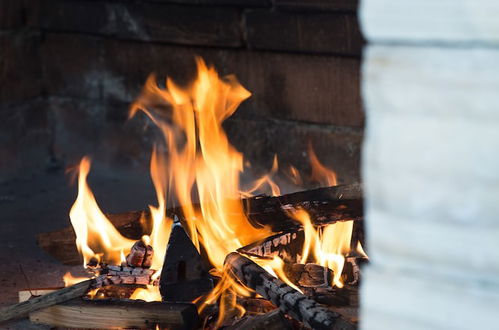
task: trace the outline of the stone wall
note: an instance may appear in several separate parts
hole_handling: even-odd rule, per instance
[[[496,254],[499,249],[498,203],[499,189],[499,77],[498,73],[499,45],[499,3],[485,0],[452,1],[364,0],[361,8],[362,26],[368,42],[363,65],[362,89],[366,110],[366,129],[363,150],[363,174],[366,204],[366,226],[371,262],[363,279],[361,324],[363,329],[496,329],[499,323],[499,265]]]
[[[362,139],[363,121],[359,89],[360,59],[363,40],[358,27],[355,1],[339,0],[174,0],[140,1],[40,0],[34,1],[0,0],[0,41],[0,64],[2,87],[0,94],[0,114],[3,118],[0,138],[5,140],[0,150],[2,176],[19,168],[14,162],[31,169],[42,169],[59,164],[65,166],[74,162],[87,153],[113,166],[117,164],[147,168],[153,130],[144,130],[144,123],[139,120],[126,121],[128,105],[138,94],[148,75],[154,71],[159,77],[167,75],[185,83],[194,75],[194,55],[200,55],[215,66],[222,74],[234,73],[253,95],[225,125],[232,141],[256,167],[269,168],[274,152],[286,164],[307,170],[306,144],[310,139],[322,161],[337,170],[341,182],[357,181],[359,177],[360,144]]]

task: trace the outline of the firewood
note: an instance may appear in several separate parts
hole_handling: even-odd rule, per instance
[[[363,227],[362,223],[363,215],[362,187],[358,184],[352,184],[311,190],[293,193],[276,197],[262,196],[251,197],[241,200],[248,218],[256,228],[266,225],[270,226],[274,232],[287,231],[299,227],[298,223],[289,216],[289,212],[300,207],[309,213],[314,224],[319,225],[339,221],[354,220],[354,236],[358,234],[358,240],[363,241]],[[48,253],[64,264],[75,265],[82,263],[82,259],[76,248],[75,242],[76,236],[71,226],[64,229],[37,235],[37,241],[39,246]],[[118,214],[110,214],[106,215],[115,226],[121,234],[129,238],[138,240],[145,234],[149,234],[151,226],[150,221],[145,221],[148,213],[140,211],[136,211]],[[166,210],[167,215],[182,215],[181,206]],[[194,208],[199,208],[199,204],[195,204]],[[179,221],[184,222],[181,216]]]
[[[333,272],[329,268],[325,267],[315,264],[311,263],[303,264],[299,264],[295,263],[285,267],[284,271],[290,280],[294,283],[301,287],[307,288],[311,288],[326,287],[330,286],[332,282]]]
[[[285,317],[280,310],[276,309],[264,314],[244,317],[233,325],[227,328],[227,330],[280,330],[293,329],[290,323]]]
[[[112,324],[112,328],[153,328],[158,324],[161,328],[178,329],[196,329],[199,323],[199,319],[195,305],[188,303],[148,302],[132,300],[116,299],[94,300],[75,299],[62,304],[52,306],[29,314],[31,322],[46,324],[51,326],[69,328],[109,328]]]
[[[284,313],[301,322],[306,326],[316,330],[329,329],[353,329],[356,327],[346,320],[339,314],[328,309],[324,306],[307,297],[273,276],[261,267],[249,259],[235,252],[227,256],[224,263],[228,266],[232,276],[267,299],[268,299]]]
[[[208,265],[205,264],[201,256],[182,226],[176,224],[172,230],[170,236],[162,270],[160,282],[160,291],[164,300],[169,301],[192,301],[196,298],[206,294],[213,289],[213,281],[209,273]]]
[[[149,268],[151,266],[153,254],[154,253],[153,248],[149,245],[147,245],[141,240],[136,241],[131,248],[130,253],[127,255],[126,260],[128,266],[135,267]]]
[[[129,284],[150,285],[148,284],[158,285],[157,281],[152,282],[152,276],[156,271],[152,269],[145,268],[139,267],[121,266],[111,265],[102,265],[102,264],[97,267],[93,268],[89,268],[87,269],[97,275],[105,275],[105,276],[102,282],[102,286],[124,284]]]
[[[0,309],[0,323],[10,320],[10,319],[23,317],[34,311],[67,301],[76,298],[81,297],[86,294],[90,290],[99,287],[102,283],[104,275],[98,277],[80,282],[76,284],[26,301]]]

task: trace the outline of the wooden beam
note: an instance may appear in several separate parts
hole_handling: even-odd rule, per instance
[[[7,321],[11,319],[25,317],[30,313],[37,310],[48,307],[76,298],[81,297],[86,294],[89,290],[100,286],[105,275],[90,279],[76,284],[26,301],[0,309],[0,323]]]
[[[111,299],[99,300],[92,300],[76,299],[67,302],[30,313],[29,317],[32,322],[45,324],[56,327],[73,328],[109,328],[111,324],[113,328],[149,328],[154,329],[157,324],[162,328],[177,329],[194,329],[198,327],[199,320],[195,304],[185,303],[157,302],[147,302],[136,300]]]

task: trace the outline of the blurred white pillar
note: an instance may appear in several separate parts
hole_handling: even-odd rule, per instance
[[[362,0],[360,14],[363,31],[369,42],[364,52],[362,86],[366,117],[366,129],[363,153],[363,177],[365,186],[368,250],[372,262],[364,274],[361,297],[362,301],[361,328],[366,329],[499,329],[499,0]]]

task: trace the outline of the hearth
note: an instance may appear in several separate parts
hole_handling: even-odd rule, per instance
[[[69,213],[72,227],[39,235],[38,244],[64,264],[82,263],[89,276],[77,279],[68,273],[63,277],[67,287],[59,289],[39,289],[27,300],[0,310],[0,321],[28,315],[31,321],[60,327],[91,328],[107,326],[188,329],[245,329],[270,328],[355,329],[358,321],[358,286],[361,279],[360,266],[368,260],[364,247],[362,188],[359,184],[337,185],[336,173],[322,164],[309,143],[311,173],[300,173],[295,169],[287,179],[297,185],[305,174],[325,187],[282,195],[276,180],[279,163],[277,155],[270,171],[244,188],[239,178],[244,169],[243,155],[230,144],[222,126],[223,121],[233,114],[240,103],[251,95],[232,75],[221,76],[201,58],[197,58],[197,77],[190,85],[182,86],[169,79],[162,85],[154,75],[149,78],[141,94],[130,108],[130,120],[139,113],[144,113],[162,134],[155,144],[151,158],[150,171],[158,202],[147,210],[105,215],[100,209],[87,181],[91,166],[90,157],[83,157],[78,166],[78,195]],[[168,208],[168,200],[178,200],[179,207]],[[112,319],[111,324],[103,324],[104,319]]]

